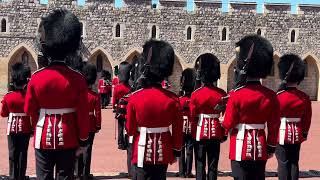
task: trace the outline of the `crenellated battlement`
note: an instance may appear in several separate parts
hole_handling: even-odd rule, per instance
[[[249,2],[231,1],[229,4],[229,14],[238,14],[240,15],[244,13],[258,14],[257,9],[257,3],[253,1]],[[194,0],[195,7],[194,11],[200,11],[206,12],[211,14],[213,13],[208,11],[218,12],[222,12],[222,1],[218,0]],[[263,9],[263,14],[272,14],[291,15],[291,4],[287,3],[265,3]],[[49,9],[60,7],[64,7],[75,10],[79,9],[83,9],[83,7],[78,5],[76,0],[48,0],[48,4],[41,4],[42,7],[46,7]],[[0,2],[0,8],[10,7],[14,8],[21,7],[39,7],[40,3],[40,0],[7,0],[9,1]],[[164,9],[168,8],[171,10],[179,10],[184,11],[186,10],[187,0],[159,0],[159,5],[154,8],[159,8]],[[138,7],[141,9],[148,9],[152,8],[152,0],[123,0],[123,6],[128,9],[133,10]],[[297,14],[302,15],[320,15],[320,5],[306,4],[299,4]],[[101,6],[109,6],[115,7],[115,0],[86,0],[84,7]]]
[[[257,3],[253,2],[231,2],[229,8],[230,6],[229,11],[235,13],[243,13],[247,12],[252,13],[256,13]]]

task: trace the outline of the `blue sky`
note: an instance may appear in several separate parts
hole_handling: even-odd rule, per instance
[[[320,4],[320,0],[233,0],[231,1],[236,1],[249,2],[256,1],[258,4],[258,12],[261,12],[263,7],[262,4],[265,3],[271,2],[274,3],[274,2],[279,3],[291,3],[292,7],[292,11],[295,12],[296,10],[296,5],[301,3],[306,4]],[[223,10],[226,11],[228,6],[227,5],[229,1],[230,0],[222,0],[223,4]],[[188,2],[187,6],[189,10],[192,10],[193,8],[193,0],[188,0]],[[115,6],[117,7],[121,7],[122,5],[122,0],[115,0]],[[85,1],[86,0],[77,0],[79,5],[84,5]],[[40,0],[42,4],[47,4],[47,1],[49,0]],[[156,3],[159,1],[157,0],[152,0],[152,2]]]

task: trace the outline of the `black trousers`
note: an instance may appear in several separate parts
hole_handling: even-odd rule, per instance
[[[265,173],[266,161],[231,161],[232,176],[234,177],[234,180],[265,180]]]
[[[184,141],[183,147],[181,153],[181,155],[179,159],[179,171],[180,175],[190,175],[192,171],[193,157],[194,145],[195,141],[192,137],[191,135],[184,135],[184,138],[183,143]]]
[[[54,180],[54,168],[56,165],[56,180],[73,180],[73,176],[75,161],[75,149],[53,150],[35,149],[36,163],[36,170],[37,180]]]
[[[301,144],[286,144],[284,145],[278,145],[275,152],[278,163],[278,176],[279,180],[298,180],[299,178],[299,162],[300,150]]]
[[[159,165],[161,164],[153,165],[148,165],[144,164],[143,168],[137,167],[136,163],[134,166],[135,170],[135,173],[132,179],[135,180],[166,180],[166,174],[168,166],[169,165]]]
[[[108,107],[108,105],[110,101],[110,95],[107,93],[102,93],[100,94],[101,96],[101,100],[102,108],[105,108],[107,105]]]
[[[26,175],[28,148],[29,144],[30,134],[11,134],[7,136],[8,140],[9,160],[9,179],[16,180],[24,180]]]
[[[132,158],[132,147],[133,147],[132,143],[129,143],[129,136],[125,135],[126,144],[127,150],[127,162],[128,176],[132,177],[134,173],[134,167],[133,167],[131,162]]]
[[[118,120],[118,145],[119,149],[126,150],[126,142],[124,134],[124,130],[125,120],[124,118],[120,118],[116,119]]]
[[[88,146],[87,151],[83,154],[76,158],[75,173],[78,177],[85,176],[86,176],[90,175],[91,163],[92,151],[93,143],[95,135],[94,131],[89,133]]]
[[[205,179],[212,180],[217,180],[218,166],[220,151],[220,141],[218,140],[199,140],[201,141],[196,141],[195,145],[196,165],[196,179],[199,180],[207,180]],[[206,176],[206,173],[206,159],[208,163],[208,172]]]

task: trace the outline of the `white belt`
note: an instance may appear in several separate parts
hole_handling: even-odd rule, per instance
[[[199,117],[198,125],[197,126],[196,137],[196,141],[200,141],[201,128],[203,123],[203,119],[206,118],[212,119],[219,118],[220,116],[220,114],[200,114]]]
[[[8,120],[7,125],[7,135],[11,134],[10,133],[11,126],[13,117],[23,117],[28,115],[25,113],[11,113],[10,111]]]
[[[263,129],[265,128],[265,124],[238,124],[236,128],[238,129],[238,131],[236,141],[236,161],[241,161],[242,153],[243,142],[245,135],[245,130],[253,129],[260,130],[258,129]]]
[[[138,159],[137,166],[139,167],[143,167],[144,157],[145,151],[146,139],[146,135],[149,134],[154,133],[158,133],[169,132],[169,127],[150,128],[144,127],[138,127],[138,132],[139,130],[140,134],[138,145]]]
[[[282,117],[281,120],[280,128],[279,133],[279,143],[280,145],[284,145],[285,135],[286,129],[286,125],[287,121],[289,123],[296,123],[301,121],[301,118],[290,118]]]
[[[133,142],[133,136],[129,136],[129,143],[132,144]]]
[[[35,146],[36,149],[40,149],[41,138],[42,134],[43,127],[45,120],[45,116],[48,115],[59,114],[61,115],[75,112],[76,110],[73,108],[63,108],[59,109],[40,109],[39,119],[36,128]]]
[[[94,112],[89,112],[89,115],[94,115]]]
[[[103,88],[107,86],[101,85],[103,86],[99,86]]]

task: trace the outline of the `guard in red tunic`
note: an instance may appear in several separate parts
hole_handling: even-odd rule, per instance
[[[73,179],[76,150],[81,147],[79,150],[83,152],[87,143],[89,130],[89,116],[88,89],[86,81],[83,75],[67,66],[65,62],[68,61],[70,56],[75,55],[78,50],[81,39],[81,26],[77,17],[68,10],[57,9],[52,12],[46,17],[42,18],[40,29],[40,40],[41,50],[45,56],[50,60],[50,64],[46,67],[35,72],[32,76],[27,89],[24,109],[27,115],[31,116],[34,129],[34,141],[36,161],[36,171],[37,179],[42,180],[50,180],[54,179],[54,167],[56,167],[56,179]]]
[[[88,90],[89,112],[89,122],[90,120],[89,128],[89,132],[88,147],[85,152],[78,157],[77,156],[76,171],[76,175],[81,178],[84,179],[93,179],[93,175],[91,174],[90,173],[91,164],[92,150],[95,133],[98,133],[101,128],[101,115],[100,98],[99,94],[98,94],[92,90],[92,86],[93,86],[96,80],[97,75],[97,71],[95,65],[91,64],[84,64],[82,71],[83,74],[86,78],[88,86]]]
[[[196,165],[196,180],[203,180],[208,179],[210,180],[217,179],[217,175],[218,165],[220,150],[220,144],[225,138],[225,133],[223,128],[221,127],[220,116],[223,112],[215,110],[215,106],[219,103],[222,97],[226,96],[225,91],[219,88],[214,85],[216,81],[220,78],[220,63],[217,57],[209,53],[201,55],[196,62],[199,62],[198,71],[200,74],[199,76],[203,85],[192,93],[190,101],[191,121],[191,125],[192,129],[193,137],[196,141],[195,145]],[[208,162],[208,172],[206,176],[206,159]]]
[[[25,66],[21,63],[17,63],[12,66],[11,71],[12,91],[8,93],[4,96],[2,101],[1,116],[4,117],[8,117],[7,132],[8,139],[9,161],[9,180],[25,180],[30,179],[26,175],[27,162],[28,148],[30,136],[32,132],[31,118],[24,113],[25,96],[25,92],[28,81],[31,75],[30,67]]]
[[[102,108],[106,108],[110,102],[110,99],[112,91],[112,84],[110,82],[111,78],[111,74],[108,71],[104,70],[103,70],[101,74],[102,74],[101,77],[98,82],[98,93],[100,94],[102,102],[101,101],[101,106]]]
[[[112,95],[113,93],[114,87],[119,84],[119,77],[118,79],[119,70],[118,65],[114,67],[114,73],[115,75],[112,80]]]
[[[194,143],[195,143],[191,133],[191,125],[190,121],[191,117],[189,105],[190,101],[191,93],[193,92],[195,84],[195,71],[190,68],[186,68],[182,73],[182,75],[180,80],[181,90],[181,95],[183,95],[179,98],[180,102],[180,107],[182,111],[184,123],[183,124],[183,146],[179,160],[179,171],[178,176],[183,177],[194,178],[194,175],[192,173],[193,155],[194,147]]]
[[[134,92],[130,97],[127,109],[127,117],[126,128],[128,135],[133,136],[133,153],[132,162],[135,167],[135,174],[133,179],[142,180],[148,179],[157,180],[162,180],[166,179],[166,175],[168,164],[174,163],[176,160],[175,156],[179,156],[182,145],[182,131],[183,121],[178,98],[175,94],[166,90],[161,87],[161,81],[172,74],[174,61],[174,51],[171,45],[163,41],[151,40],[146,42],[143,47],[142,60],[142,74],[140,80],[143,89]]]
[[[311,102],[308,95],[296,88],[303,81],[305,74],[305,65],[299,56],[292,54],[288,54],[281,57],[278,65],[280,78],[282,82],[281,86],[278,92],[278,99],[280,103],[280,113],[281,121],[279,133],[279,143],[276,149],[276,155],[278,162],[278,174],[279,180],[299,180],[299,159],[301,143],[307,139],[309,128],[310,128],[312,111]]]
[[[267,159],[271,157],[274,152],[279,130],[280,120],[279,107],[279,103],[275,92],[261,85],[260,80],[267,77],[270,73],[273,65],[273,48],[269,41],[258,35],[250,35],[243,38],[236,43],[237,57],[237,88],[231,93],[227,104],[223,126],[228,131],[230,131],[230,154],[232,173],[235,180],[265,180],[265,167]],[[268,137],[266,137],[265,127],[267,123]]]
[[[123,108],[121,108],[121,105],[125,105],[126,101],[122,98],[130,93],[130,87],[129,83],[130,75],[130,71],[132,67],[128,62],[125,61],[120,63],[119,68],[119,75],[118,73],[120,83],[118,84],[114,87],[112,105],[116,113],[116,118],[118,121],[118,149],[125,150],[127,149],[125,141],[124,130],[125,121],[125,117],[122,112]]]

